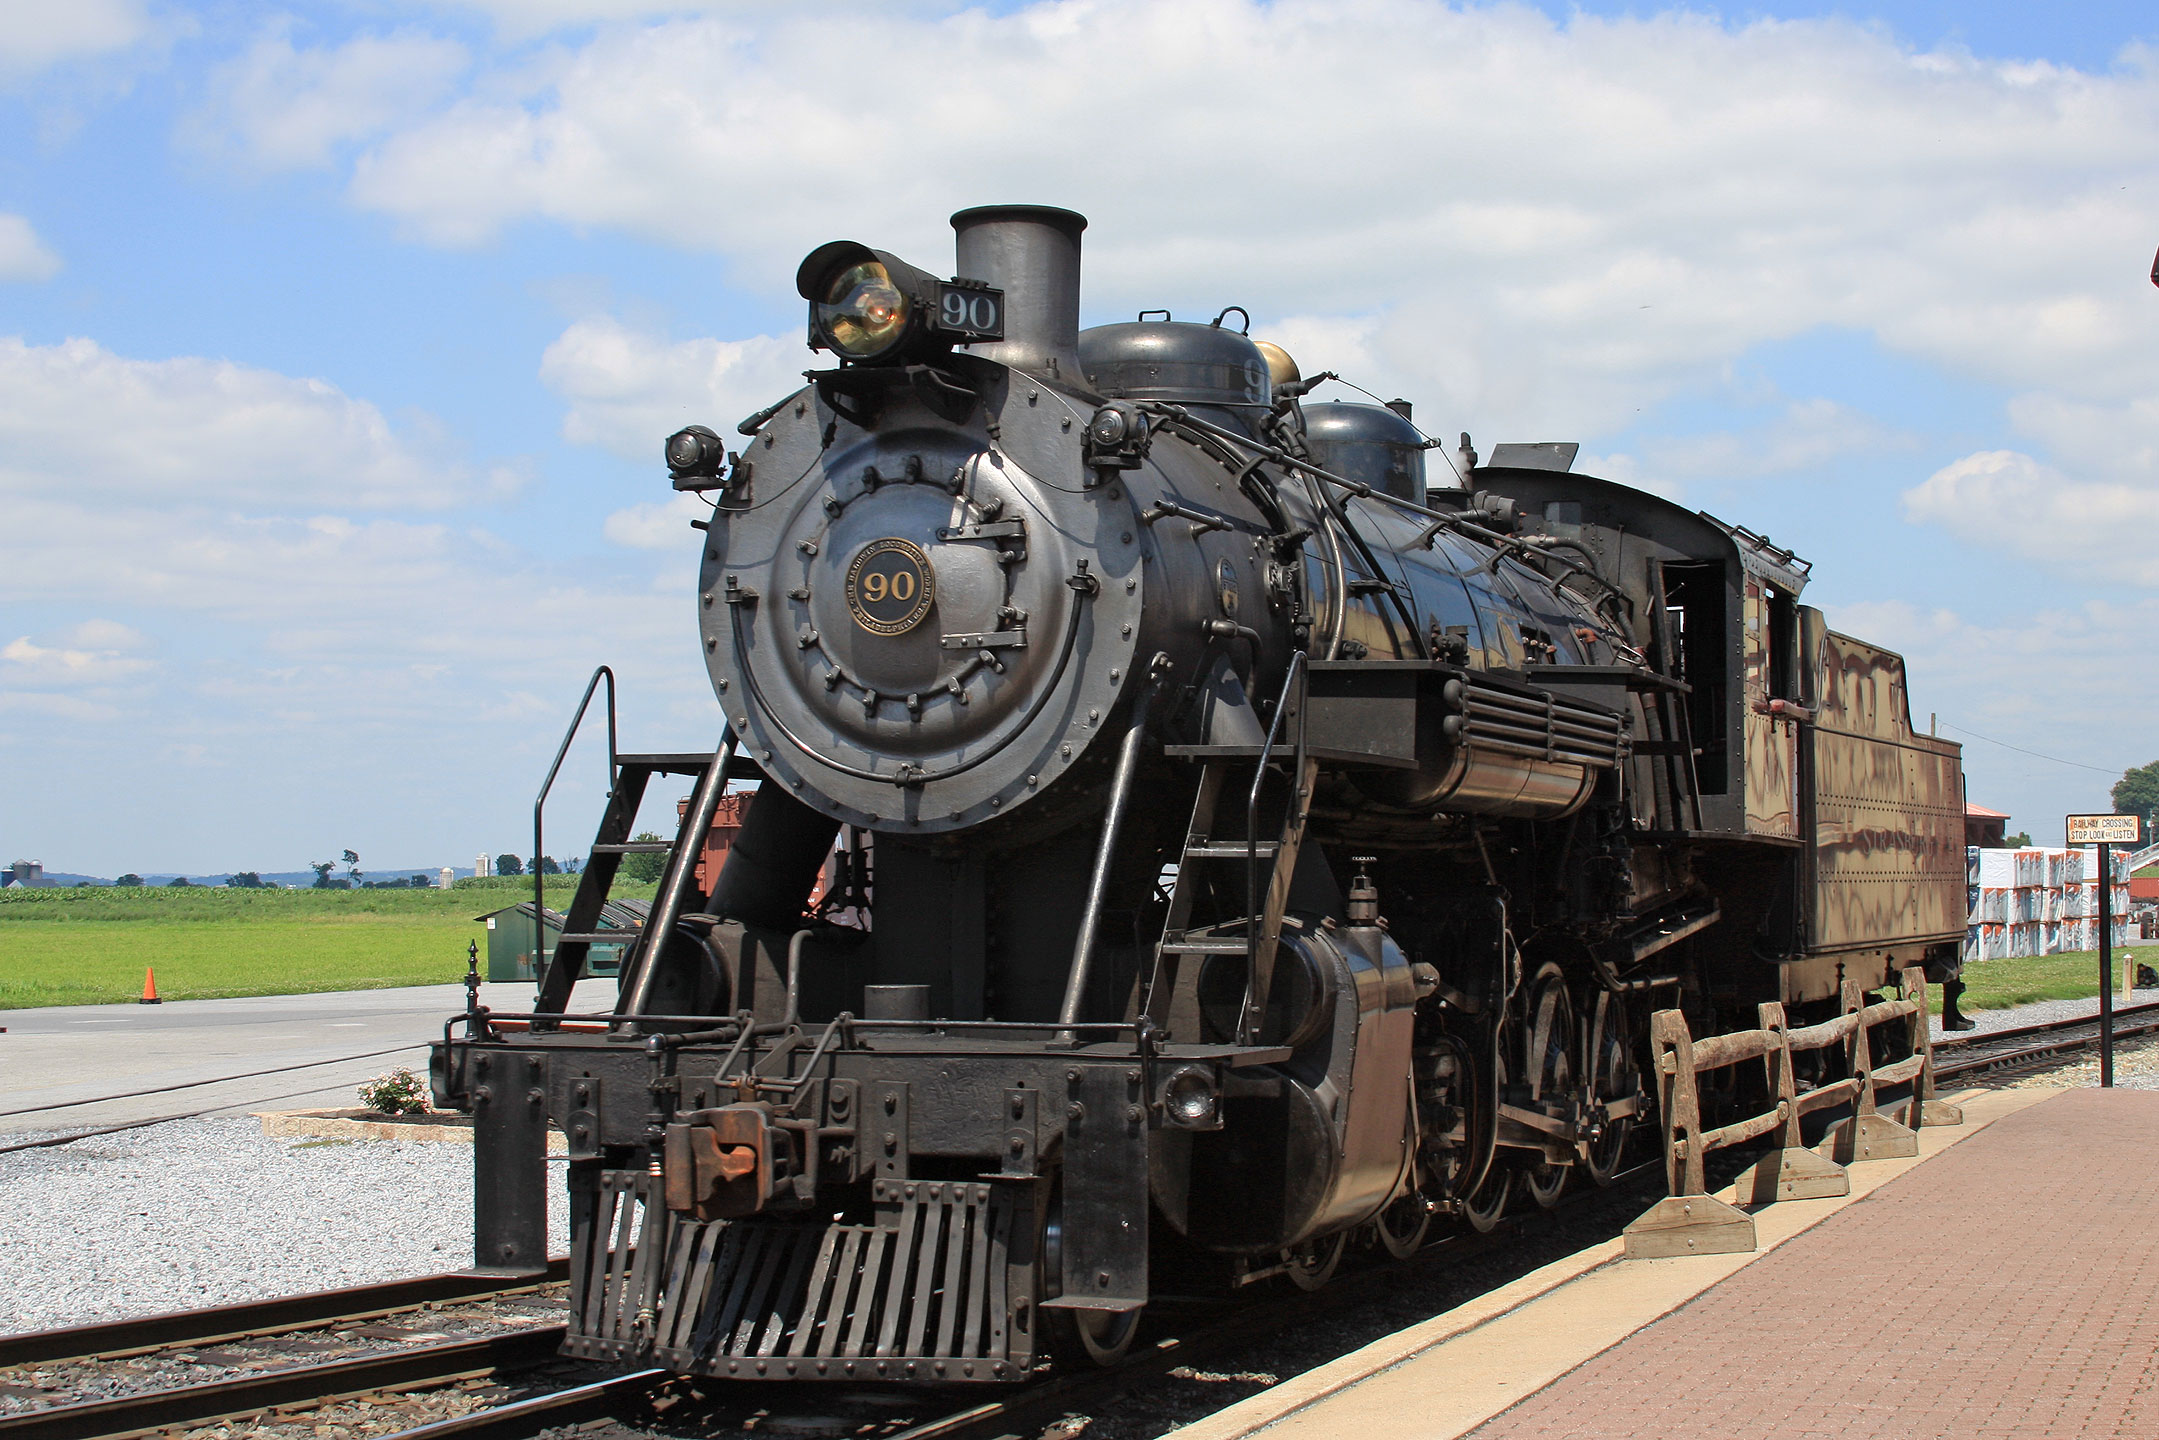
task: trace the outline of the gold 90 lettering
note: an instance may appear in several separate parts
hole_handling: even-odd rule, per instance
[[[885,600],[889,591],[890,598],[901,603],[911,601],[916,591],[916,579],[911,570],[901,569],[889,577],[879,572],[872,572],[862,576],[861,587],[865,599],[871,603],[878,603]]]

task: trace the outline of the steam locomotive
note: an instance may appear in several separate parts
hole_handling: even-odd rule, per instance
[[[1511,1203],[1553,1205],[1568,1185],[1607,1183],[1652,1106],[1643,1060],[1651,1011],[1684,1008],[1697,1034],[1748,1023],[1759,1000],[1829,1014],[1845,978],[1879,987],[1911,963],[1953,978],[1964,927],[1959,748],[1911,728],[1900,657],[1832,630],[1801,600],[1809,565],[1760,535],[1572,468],[1573,445],[1442,446],[1416,428],[1411,407],[1314,399],[1328,380],[1247,334],[1241,311],[1078,328],[1082,217],[1059,209],[1005,205],[959,212],[955,279],[852,241],[820,246],[799,268],[810,346],[833,362],[741,426],[742,449],[695,425],[666,441],[673,487],[702,496],[699,636],[725,725],[711,754],[615,757],[609,807],[531,1014],[464,1013],[434,1054],[438,1100],[476,1113],[479,1264],[520,1269],[544,1262],[546,1129],[565,1134],[574,1249],[570,1352],[719,1377],[1010,1383],[1051,1364],[1114,1361],[1159,1282],[1322,1284],[1352,1243],[1406,1256],[1438,1222],[1490,1228]],[[626,955],[609,1013],[568,1014],[596,927],[650,780],[695,777],[650,915]],[[721,795],[754,780],[755,798],[722,864],[703,849]]]

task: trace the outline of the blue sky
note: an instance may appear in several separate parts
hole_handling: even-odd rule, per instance
[[[805,368],[792,265],[815,242],[848,234],[944,267],[954,207],[1021,198],[1087,212],[1089,318],[1241,304],[1307,363],[1413,399],[1428,429],[1583,442],[1585,464],[1765,532],[1809,557],[1831,622],[1909,653],[1914,708],[1966,742],[1972,796],[2052,839],[2064,811],[2104,807],[2110,772],[2159,758],[2159,683],[2138,642],[2159,618],[2159,294],[2146,279],[2159,238],[2159,27],[2126,6],[1566,7],[1065,0],[1029,5],[644,5],[635,0],[357,0],[308,6],[85,0],[17,10],[0,29],[0,848],[74,872],[287,870],[349,846],[384,863],[439,864],[528,845],[530,799],[585,673],[605,660],[622,674],[629,744],[709,745],[719,726],[693,643],[690,537],[656,460],[661,437],[692,419],[729,428]],[[581,849],[599,766],[581,753],[550,833]]]

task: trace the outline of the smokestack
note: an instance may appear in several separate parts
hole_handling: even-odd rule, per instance
[[[1077,354],[1081,233],[1088,223],[1082,215],[1061,208],[1026,205],[971,207],[950,217],[956,233],[957,275],[999,287],[1005,292],[1005,340],[967,348],[975,353],[1068,388],[1085,389],[1086,382]]]

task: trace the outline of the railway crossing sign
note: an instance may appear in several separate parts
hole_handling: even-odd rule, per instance
[[[2066,816],[2067,844],[2071,846],[2090,844],[2121,844],[2135,846],[2141,843],[2141,816],[2134,814],[2087,814]]]
[[[2110,862],[2111,846],[2118,844],[2134,847],[2142,843],[2141,815],[2091,814],[2065,816],[2066,839],[2069,845],[2095,844],[2097,859],[2100,1051],[2100,1087],[2110,1089],[2113,1083],[2113,1040],[2111,914],[2112,868]]]

